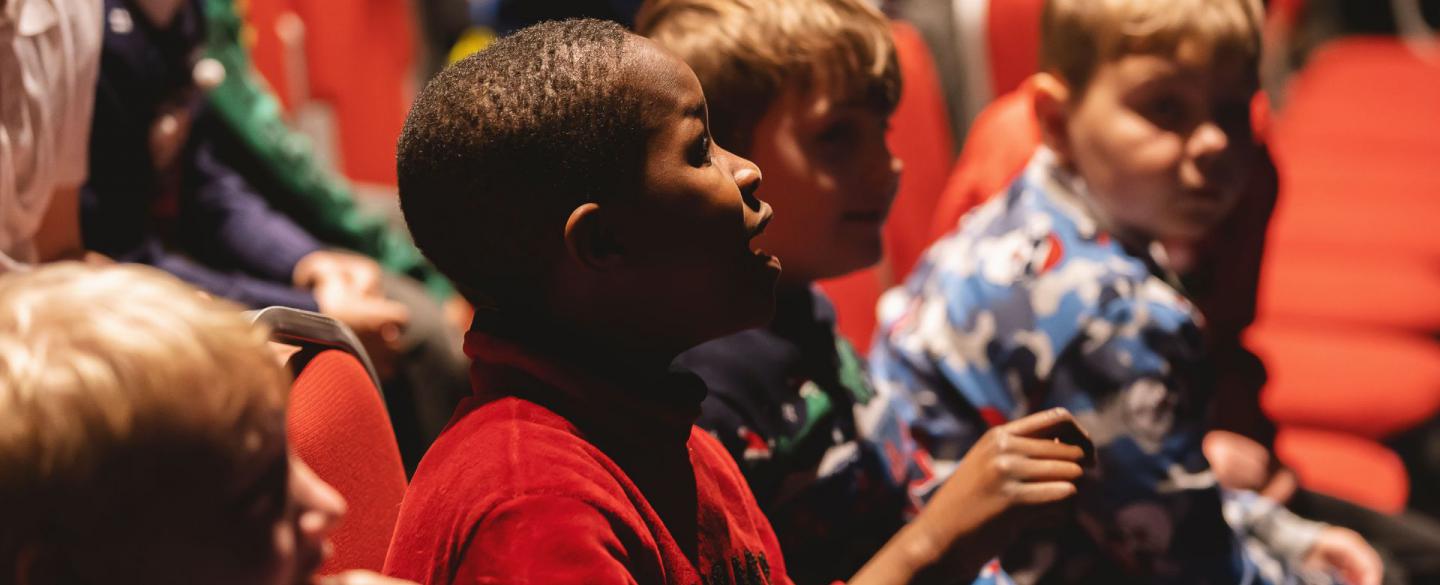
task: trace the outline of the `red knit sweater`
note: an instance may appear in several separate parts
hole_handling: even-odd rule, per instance
[[[476,359],[472,373],[477,395],[460,406],[453,420],[425,456],[407,492],[385,567],[387,574],[424,583],[554,583],[755,584],[788,583],[777,540],[732,459],[716,440],[691,425],[704,392],[691,378],[669,377],[619,383],[584,376],[495,338],[473,332],[467,336],[466,352]]]

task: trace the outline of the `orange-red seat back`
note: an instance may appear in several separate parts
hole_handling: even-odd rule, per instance
[[[1270,235],[1256,327],[1251,335],[1272,376],[1264,397],[1265,410],[1294,436],[1280,451],[1307,485],[1392,512],[1406,505],[1407,474],[1393,454],[1377,443],[1440,414],[1440,345],[1434,337],[1440,326],[1440,235],[1430,220],[1440,215],[1440,126],[1440,67],[1393,38],[1346,38],[1318,49],[1289,87],[1287,107],[1275,117],[1272,145],[1281,174],[1282,194]],[[1340,443],[1354,445],[1349,456],[1339,454]],[[1322,428],[1335,436],[1316,435]]]
[[[293,383],[287,415],[288,436],[296,454],[345,497],[349,513],[332,534],[334,552],[320,572],[326,574],[355,569],[381,570],[406,486],[406,479],[399,452],[382,397],[366,370],[354,356],[343,351],[331,349],[322,351],[307,363]]]
[[[249,0],[245,17],[254,32],[253,57],[256,67],[273,87],[288,109],[298,106],[290,102],[301,88],[292,86],[292,82],[301,81],[307,86],[309,99],[326,103],[334,110],[336,125],[335,142],[342,170],[351,180],[388,186],[395,183],[394,147],[414,93],[415,26],[412,20],[412,3],[404,0],[349,0],[341,3],[321,0]],[[297,18],[303,25],[303,62],[297,63],[286,47],[279,31]]]

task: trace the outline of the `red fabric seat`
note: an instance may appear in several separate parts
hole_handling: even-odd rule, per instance
[[[1328,327],[1316,322],[1278,322],[1267,319],[1253,328],[1246,339],[1268,366],[1271,378],[1261,401],[1266,412],[1277,424],[1305,426],[1339,431],[1379,440],[1411,428],[1440,412],[1440,345],[1403,332],[1351,327]]]
[[[1405,507],[1409,490],[1408,477],[1403,463],[1395,453],[1374,441],[1342,433],[1301,427],[1282,428],[1276,438],[1276,451],[1280,458],[1296,472],[1302,484],[1308,488],[1389,513],[1397,513]]]
[[[334,553],[320,570],[323,575],[354,569],[381,571],[406,485],[406,480],[398,448],[382,398],[361,362],[344,351],[330,349],[321,352],[308,362],[293,384],[287,415],[288,436],[295,453],[323,479],[339,491],[347,500],[348,514],[332,535]]]
[[[1261,298],[1259,310],[1269,320],[1288,323],[1322,322],[1333,327],[1362,327],[1424,334],[1440,330],[1440,279],[1433,275],[1437,262],[1420,254],[1377,254],[1367,245],[1348,250],[1337,249],[1324,253],[1282,243],[1273,247],[1266,262],[1265,293]],[[1290,214],[1286,220],[1296,219],[1296,214]]]
[[[928,230],[937,201],[952,164],[953,141],[943,96],[933,59],[919,32],[906,22],[893,22],[891,27],[903,80],[902,94],[891,120],[891,130],[887,138],[893,152],[904,164],[899,189],[884,230],[885,256],[880,266],[823,282],[821,286],[835,305],[839,331],[863,354],[870,344],[875,324],[875,306],[880,293],[904,277],[929,243]]]
[[[342,2],[326,2],[314,0],[248,0],[245,17],[255,35],[251,50],[255,64],[289,109],[302,105],[288,102],[300,89],[308,89],[308,97],[332,106],[337,124],[335,140],[343,173],[354,181],[383,185],[395,185],[394,148],[416,88],[414,76],[415,35],[411,3],[403,0],[362,0]],[[295,63],[278,34],[278,26],[292,15],[304,24],[303,63]],[[294,81],[303,81],[307,88],[292,87]]]
[[[1038,70],[1041,20],[1044,4],[1044,0],[988,0],[986,47],[989,53],[991,90],[994,96],[1001,96],[1018,88],[1033,74]]]
[[[937,204],[930,230],[931,242],[953,229],[966,212],[1000,191],[1016,178],[1041,143],[1041,131],[1033,110],[1034,89],[1027,83],[1023,83],[1017,89],[998,98],[978,115],[966,140],[959,159],[949,177]]]
[[[1409,480],[1394,455],[1375,442],[1433,417],[1440,409],[1440,346],[1432,335],[1440,328],[1440,234],[1428,219],[1440,216],[1440,112],[1440,65],[1422,59],[1394,38],[1346,38],[1320,48],[1290,85],[1288,104],[1274,122],[1272,145],[1281,174],[1282,195],[1270,236],[1254,340],[1272,375],[1263,400],[1266,412],[1283,424],[1348,431],[1343,449],[1339,440],[1310,438],[1292,441],[1281,453],[1309,486],[1389,511],[1403,503]]]

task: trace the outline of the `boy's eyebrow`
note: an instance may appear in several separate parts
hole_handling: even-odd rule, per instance
[[[685,107],[683,111],[683,116],[687,118],[695,118],[703,120],[705,119],[705,115],[706,105],[704,101],[699,101]]]

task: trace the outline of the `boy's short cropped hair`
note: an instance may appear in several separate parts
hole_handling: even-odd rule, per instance
[[[648,131],[625,59],[628,32],[618,24],[598,20],[578,19],[546,22],[497,40],[493,45],[446,68],[427,84],[414,102],[398,143],[398,182],[401,207],[418,248],[477,305],[494,307],[538,302],[548,270],[561,247],[561,227],[574,207],[637,190],[641,182]]]
[[[636,32],[651,38],[680,57],[695,71],[707,96],[712,131],[721,145],[742,155],[749,154],[755,126],[782,93],[793,88],[803,91],[828,91],[836,99],[857,100],[888,114],[898,105],[901,79],[893,40],[885,16],[863,0],[651,0],[643,4],[636,18]]]
[[[1257,0],[1047,0],[1042,15],[1040,69],[1055,73],[1074,88],[1083,92],[1098,66],[1129,54],[1150,54],[1172,56],[1186,43],[1193,43],[1216,64],[1229,64],[1254,69],[1260,55],[1263,12]]]
[[[136,550],[163,550],[198,534],[214,534],[214,522],[240,532],[242,510],[216,510],[216,501],[244,501],[240,498],[223,499],[247,478],[264,471],[252,468],[284,449],[284,411],[289,378],[268,347],[266,333],[250,325],[235,305],[202,297],[194,289],[157,269],[128,265],[97,268],[75,263],[65,263],[0,278],[0,519],[0,582],[14,575],[18,554],[27,549],[44,549],[49,570],[64,570],[65,575],[48,574],[44,582],[93,582],[111,571],[123,582],[136,576]],[[236,542],[269,541],[262,535]]]

